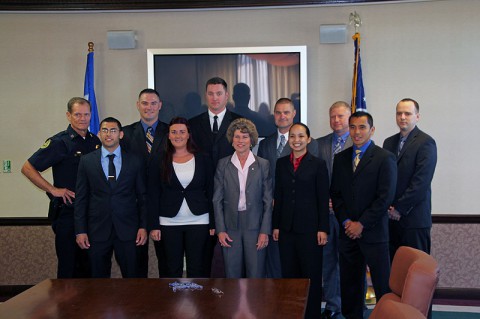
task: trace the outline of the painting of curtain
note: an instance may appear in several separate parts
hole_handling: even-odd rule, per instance
[[[297,115],[300,116],[301,110],[300,105],[302,86],[306,86],[306,79],[301,78],[301,65],[306,71],[306,58],[295,50],[282,52],[281,47],[259,47],[252,48],[183,49],[151,49],[147,50],[149,57],[149,87],[153,87],[160,93],[163,104],[159,119],[168,123],[173,116],[183,116],[187,118],[191,118],[207,110],[204,93],[206,81],[213,77],[222,77],[227,83],[230,96],[227,108],[236,113],[253,121],[256,125],[260,136],[267,136],[275,132],[275,126],[273,118],[273,111],[275,103],[278,99],[283,97],[292,98],[297,109]],[[296,47],[284,47],[291,49]]]

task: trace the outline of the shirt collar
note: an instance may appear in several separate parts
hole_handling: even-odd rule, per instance
[[[243,169],[248,168],[251,164],[255,162],[255,158],[252,152],[253,151],[249,151],[249,154],[246,161],[244,166]],[[241,170],[242,169],[241,166],[240,161],[238,157],[236,152],[235,152],[232,154],[231,161],[237,168]]]
[[[209,118],[213,121],[214,116],[217,116],[218,117],[218,121],[221,122],[223,119],[226,113],[227,109],[225,108],[223,111],[217,114],[215,114],[209,110],[208,109]]]
[[[358,148],[357,146],[353,145],[353,157],[355,157],[355,151],[359,149],[361,150],[360,157],[361,158],[363,156],[367,149],[370,145],[372,142],[372,140],[369,140],[369,141],[362,146],[363,147]]]
[[[76,132],[72,127],[71,124],[69,124],[66,131],[71,139],[73,139],[77,137],[79,137],[84,138]],[[91,134],[91,132],[87,130],[87,132],[85,136],[85,138],[89,138]]]
[[[288,134],[289,136],[288,132],[289,134],[288,130],[287,132],[283,134],[277,129],[278,136],[277,139],[277,145],[279,141],[280,143],[281,137],[282,134],[285,138],[285,141],[288,141]]]
[[[111,153],[106,149],[105,149],[103,145],[101,148],[101,152],[102,158],[105,158],[106,156],[111,154],[115,154],[116,157],[119,158],[121,157],[121,149],[120,145]]]
[[[140,122],[144,131],[145,135],[147,130],[149,126],[150,125],[148,125],[141,120],[140,121]],[[151,126],[153,128],[153,132],[154,134],[157,126],[158,126],[159,120],[158,120],[152,125]]]
[[[342,138],[342,142],[344,143],[348,137],[349,135],[349,131],[347,131],[347,132],[340,136],[338,135],[334,132],[333,133],[333,139],[336,143],[336,139],[337,141],[338,137],[341,137]]]

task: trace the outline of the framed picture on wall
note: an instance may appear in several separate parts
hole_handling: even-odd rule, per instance
[[[227,106],[230,110],[252,120],[256,124],[259,135],[263,137],[271,134],[276,130],[273,118],[273,110],[276,100],[286,97],[292,99],[297,110],[297,120],[307,124],[307,73],[306,46],[269,46],[263,47],[184,48],[154,49],[147,49],[148,69],[148,86],[157,90],[161,97],[163,104],[160,114],[160,119],[167,124],[173,116],[191,118],[207,110],[205,102],[205,84],[208,79],[218,76],[224,79],[227,83],[230,96]]]

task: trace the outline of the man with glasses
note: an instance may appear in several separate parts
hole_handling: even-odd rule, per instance
[[[100,123],[100,136],[102,147],[82,158],[79,165],[77,183],[76,187],[77,191],[75,205],[75,223],[76,241],[80,248],[88,250],[92,269],[92,278],[109,278],[111,274],[111,262],[113,251],[124,278],[133,278],[138,277],[137,264],[137,247],[145,244],[147,237],[146,225],[147,221],[145,174],[143,160],[134,154],[128,153],[121,149],[120,144],[123,134],[121,123],[116,118],[108,117]]]
[[[100,147],[100,140],[88,130],[91,114],[91,107],[88,101],[80,97],[74,97],[68,101],[66,115],[70,125],[63,131],[46,140],[44,144],[24,164],[21,171],[32,183],[47,193],[50,200],[49,216],[55,236],[55,245],[58,262],[57,278],[85,278],[90,277],[90,271],[87,254],[78,247],[75,242],[74,221],[74,210],[73,205],[75,198],[75,190],[78,165],[82,156]],[[53,180],[53,185],[39,173],[51,167],[52,168]]]

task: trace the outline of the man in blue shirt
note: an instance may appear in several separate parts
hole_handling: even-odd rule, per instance
[[[341,285],[342,313],[345,318],[363,318],[365,290],[365,274],[366,264],[370,269],[373,286],[378,300],[390,290],[388,284],[390,271],[388,223],[388,215],[387,211],[393,200],[397,176],[397,169],[394,155],[387,151],[375,145],[371,139],[375,130],[372,116],[365,112],[356,112],[349,118],[349,129],[353,147],[347,149],[336,156],[333,166],[331,187],[330,191],[333,209],[339,223],[343,228],[339,235],[339,258]]]
[[[128,152],[136,154],[143,158],[147,175],[147,186],[151,181],[154,174],[159,174],[158,168],[160,163],[163,142],[168,130],[168,125],[159,120],[159,113],[162,108],[162,103],[159,94],[156,90],[147,88],[142,90],[139,94],[136,106],[140,116],[140,121],[125,126],[123,130],[124,136],[121,142],[122,148]],[[139,276],[144,278],[148,277],[148,240],[146,245],[138,247],[138,270]],[[159,277],[166,277],[167,274],[164,249],[161,241],[154,241],[158,264]]]
[[[102,148],[82,157],[79,164],[76,189],[77,189],[74,214],[75,224],[76,241],[80,248],[88,250],[92,271],[92,278],[109,278],[111,273],[111,261],[113,250],[124,278],[137,278],[137,247],[145,244],[147,237],[146,227],[147,221],[145,176],[143,160],[135,154],[127,153],[120,148],[120,140],[123,136],[122,126],[117,119],[109,117],[101,121],[99,134],[102,144]]]
[[[339,226],[334,214],[330,199],[330,231],[328,235],[328,244],[323,247],[323,269],[322,274],[323,278],[324,298],[326,302],[325,309],[321,317],[323,319],[328,319],[336,317],[341,312],[340,282],[338,256],[338,248]],[[319,157],[326,161],[329,175],[329,182],[331,178],[334,156],[347,148],[352,146],[352,142],[349,131],[349,118],[351,114],[351,109],[349,103],[342,101],[338,101],[333,103],[329,110],[329,121],[332,133],[317,139]]]

